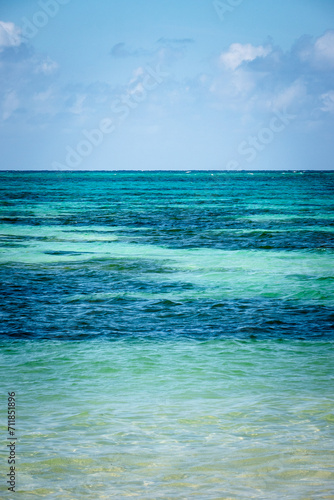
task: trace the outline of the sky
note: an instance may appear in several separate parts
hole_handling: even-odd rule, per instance
[[[0,0],[0,132],[1,170],[327,170],[334,169],[334,0],[159,0]]]

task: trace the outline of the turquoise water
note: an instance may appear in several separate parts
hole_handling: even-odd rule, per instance
[[[330,172],[227,172],[149,172],[2,173],[1,178],[0,276],[2,289],[0,352],[2,435],[6,439],[7,391],[16,391],[17,435],[17,498],[80,499],[110,498],[295,499],[334,498],[333,443],[334,408],[333,399],[333,224],[332,215],[334,174]],[[10,498],[3,480],[0,489],[3,498]],[[6,451],[1,458],[7,468]]]

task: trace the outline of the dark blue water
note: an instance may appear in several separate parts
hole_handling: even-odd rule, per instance
[[[333,210],[334,176],[332,172],[140,172],[4,172],[0,174],[1,198],[1,335],[21,338],[82,339],[100,336],[112,339],[122,337],[168,338],[172,336],[203,338],[237,337],[242,338],[331,338],[333,323]]]

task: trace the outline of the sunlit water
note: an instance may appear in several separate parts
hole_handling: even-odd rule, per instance
[[[17,498],[86,499],[135,497],[143,499],[297,499],[334,498],[333,443],[334,408],[333,399],[333,227],[332,214],[334,174],[310,172],[242,172],[66,173],[0,173],[1,204],[0,255],[1,298],[1,390],[2,434],[6,441],[6,391],[17,392]],[[4,479],[0,488],[2,497],[10,499]],[[5,451],[1,462],[8,468]]]

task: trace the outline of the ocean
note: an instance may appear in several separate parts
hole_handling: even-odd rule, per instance
[[[1,290],[0,355],[2,454],[3,474],[0,491],[3,498],[92,499],[126,498],[153,499],[261,499],[282,500],[334,499],[333,447],[334,397],[333,307],[334,303],[333,239],[334,172],[301,171],[225,172],[216,171],[4,172],[0,172],[1,228],[0,276]],[[15,494],[9,491],[6,476],[10,471],[7,443],[15,438]],[[8,393],[15,393],[15,436],[9,437],[7,425]]]

